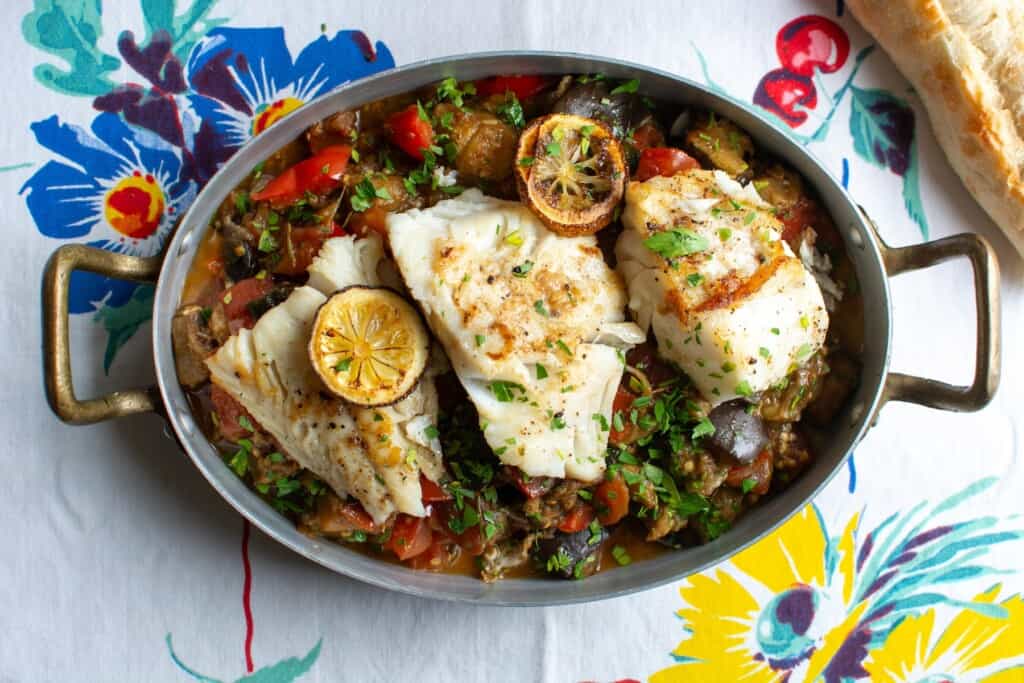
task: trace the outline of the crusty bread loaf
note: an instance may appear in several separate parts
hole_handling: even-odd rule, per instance
[[[916,89],[928,111],[937,141],[970,192],[1024,256],[1024,74],[1024,0],[847,0],[847,6],[884,49]]]

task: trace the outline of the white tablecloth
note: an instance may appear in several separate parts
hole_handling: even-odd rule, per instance
[[[5,216],[8,265],[1,270],[4,382],[0,385],[0,681],[1024,680],[1023,469],[1018,461],[1024,412],[1022,261],[966,193],[937,146],[919,101],[880,50],[855,59],[871,40],[835,2],[547,2],[340,3],[197,0],[202,20],[192,24],[184,2],[40,0],[3,5],[0,202]],[[792,128],[878,221],[888,242],[903,245],[971,229],[985,235],[1001,254],[1003,282],[1004,378],[998,397],[985,410],[967,416],[891,404],[858,451],[811,508],[742,556],[702,576],[609,603],[546,609],[482,609],[420,600],[361,585],[307,562],[244,526],[167,436],[165,425],[153,415],[86,427],[58,423],[45,404],[41,373],[40,273],[52,249],[69,241],[153,254],[200,181],[275,101],[304,100],[347,79],[395,65],[454,53],[523,48],[588,52],[647,64],[704,81],[749,104],[760,86],[798,124]],[[894,369],[965,383],[972,372],[974,320],[970,273],[964,262],[897,278]],[[80,396],[152,381],[147,290],[95,280],[77,279],[73,318],[74,371]],[[813,14],[783,36],[787,46],[832,37],[832,71],[804,80],[776,51],[776,35],[791,20]],[[169,29],[176,56],[161,69],[160,46],[133,54],[134,43],[118,37],[130,30],[141,44],[157,28]],[[265,68],[266,88],[223,90],[243,68],[236,55]],[[234,71],[213,72],[210,50],[232,50]],[[839,45],[847,35],[851,46],[844,60]]]

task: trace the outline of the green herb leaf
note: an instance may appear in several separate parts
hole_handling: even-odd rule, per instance
[[[636,78],[623,83],[612,90],[610,94],[614,95],[626,93],[628,94],[637,92],[639,86],[639,82]]]
[[[526,278],[534,265],[534,261],[527,260],[522,263],[512,268],[512,274],[518,278]]]
[[[549,376],[546,368],[542,364],[538,363],[536,365],[536,377],[538,380],[547,378]]]
[[[668,259],[687,255],[703,251],[709,248],[709,243],[706,238],[688,229],[672,229],[652,235],[644,241],[644,245],[652,251]]]

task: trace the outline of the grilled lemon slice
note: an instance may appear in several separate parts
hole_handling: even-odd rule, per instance
[[[517,154],[516,174],[519,196],[552,231],[564,236],[591,235],[609,224],[624,193],[627,171],[621,146],[607,127],[598,121],[571,114],[551,114],[534,121],[520,136]]]
[[[423,373],[428,362],[430,339],[420,316],[410,303],[390,289],[360,286],[353,286],[333,294],[319,309],[314,323],[309,349],[312,365],[330,391],[351,403],[363,406],[381,406],[397,402],[412,390]]]

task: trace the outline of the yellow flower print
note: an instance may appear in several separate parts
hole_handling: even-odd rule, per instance
[[[960,610],[944,629],[939,632],[935,629],[936,611],[930,610],[920,617],[908,617],[892,630],[883,646],[870,652],[864,666],[874,683],[898,683],[944,681],[978,681],[984,683],[1007,683],[1024,681],[1024,602],[1018,594],[997,604],[1004,609],[1004,614],[991,614],[968,608]],[[996,586],[974,599],[980,604],[994,604],[1001,587]]]
[[[688,624],[691,636],[679,644],[672,654],[681,664],[653,675],[653,683],[667,683],[677,681],[748,681],[755,683],[778,681],[786,671],[822,671],[858,622],[860,611],[847,615],[848,581],[838,581],[839,591],[831,590],[828,579],[829,542],[815,508],[809,506],[773,534],[736,556],[730,564],[711,575],[692,576],[679,592],[687,606],[677,613]],[[852,572],[854,536],[858,520],[857,514],[848,523],[837,547],[838,561],[835,570]]]
[[[904,673],[918,670],[960,672],[982,670],[991,677],[1013,665],[1024,650],[1024,608],[1018,597],[994,605],[995,594],[987,593],[967,602],[955,596],[956,583],[1002,573],[980,560],[993,545],[1024,537],[1024,531],[998,529],[1002,522],[993,516],[945,523],[943,519],[962,502],[986,490],[996,480],[987,478],[932,506],[922,502],[907,513],[892,514],[872,529],[862,529],[860,513],[849,517],[838,534],[832,536],[815,506],[809,506],[773,533],[712,571],[688,578],[679,589],[684,606],[677,613],[684,625],[685,636],[671,654],[677,663],[651,676],[654,683],[723,682],[847,683],[869,677],[865,662],[871,652],[872,680],[905,681]],[[931,644],[932,610],[938,607],[962,610],[941,637]],[[920,683],[937,683],[946,679],[923,676],[906,679]],[[1003,645],[1005,640],[1018,640],[1016,646]],[[993,677],[985,683],[1006,683]]]

